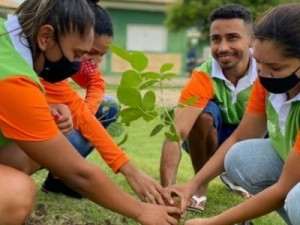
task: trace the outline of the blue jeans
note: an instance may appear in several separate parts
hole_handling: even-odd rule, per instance
[[[279,179],[283,168],[284,162],[275,151],[269,139],[252,139],[235,143],[230,149],[225,158],[224,165],[227,176],[236,183],[252,194],[256,194],[276,183]],[[298,225],[300,224],[300,184],[298,183],[288,194],[285,202],[285,206],[277,211],[287,224]]]
[[[223,123],[220,110],[218,106],[215,102],[211,101],[209,101],[209,102],[203,110],[202,113],[206,113],[211,115],[213,118],[213,124],[216,129],[217,129],[218,139],[218,146],[220,146],[233,132],[236,129],[237,125],[232,125]],[[188,144],[187,141],[184,141],[182,145],[183,148],[188,152],[189,152],[188,148]]]
[[[111,123],[116,121],[118,117],[119,107],[118,101],[113,97],[112,96],[108,96],[106,95],[103,100],[96,113],[96,117],[102,125],[106,128]],[[92,151],[94,148],[90,142],[90,141],[83,137],[81,133],[78,130],[74,129],[73,130],[67,137],[67,138],[70,142],[77,150],[83,157],[87,157]]]

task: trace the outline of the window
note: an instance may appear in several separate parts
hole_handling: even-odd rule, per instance
[[[127,28],[127,50],[132,51],[137,51],[158,52],[165,52],[167,48],[167,31],[165,27],[157,25],[128,25]]]

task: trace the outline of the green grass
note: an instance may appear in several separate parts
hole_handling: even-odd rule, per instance
[[[87,200],[73,200],[59,195],[51,194],[46,194],[40,191],[38,192],[36,209],[45,207],[45,216],[40,216],[40,210],[35,210],[36,218],[43,217],[43,222],[38,222],[34,224],[45,225],[101,225],[99,224],[110,225],[137,224],[136,222],[98,206]],[[133,163],[145,172],[151,175],[159,181],[159,165],[161,149],[163,138],[161,134],[154,137],[149,137],[149,134],[156,123],[146,123],[142,121],[137,121],[128,128],[129,138],[123,147]],[[217,177],[210,185],[208,192],[208,201],[206,209],[203,213],[193,213],[187,212],[181,223],[182,224],[187,219],[198,217],[208,217],[221,212],[243,201],[240,197],[230,193],[226,187],[220,181]],[[87,159],[92,163],[104,169],[110,177],[124,190],[135,196],[121,174],[113,174],[95,150]],[[189,157],[186,153],[183,153],[178,176],[178,183],[185,182],[193,176],[193,172]],[[253,221],[255,225],[284,225],[284,221],[275,213],[273,213]],[[42,183],[48,171],[43,170],[33,176],[39,188]],[[99,195],[106,195],[109,193],[99,193]]]

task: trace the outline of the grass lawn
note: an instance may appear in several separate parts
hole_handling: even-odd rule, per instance
[[[54,225],[111,225],[136,224],[136,222],[102,208],[87,200],[74,200],[61,196],[53,194],[46,194],[40,191],[38,191],[36,209],[31,219],[25,224]],[[159,165],[161,145],[164,136],[160,135],[153,137],[149,137],[150,130],[157,124],[153,123],[146,123],[142,121],[136,121],[128,130],[129,136],[128,140],[123,147],[126,152],[129,156],[134,164],[150,175],[159,180]],[[181,224],[187,219],[197,217],[208,217],[220,212],[243,201],[240,197],[230,193],[226,187],[220,181],[218,177],[210,185],[208,193],[208,201],[206,209],[203,213],[195,213],[187,212]],[[90,162],[95,164],[104,169],[114,181],[120,185],[126,191],[134,195],[121,174],[114,175],[108,167],[102,160],[96,150],[87,158]],[[179,170],[178,182],[185,182],[193,176],[193,171],[190,162],[189,156],[184,152]],[[284,225],[283,221],[275,212],[264,217],[254,220],[254,225]],[[43,170],[32,176],[36,182],[38,187],[40,187],[48,171]],[[99,193],[99,195],[114,194],[112,193]]]

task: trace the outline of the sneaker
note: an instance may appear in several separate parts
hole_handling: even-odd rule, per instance
[[[60,180],[51,175],[51,173],[48,173],[48,175],[46,179],[42,185],[41,190],[42,191],[46,193],[51,193],[62,194],[68,197],[74,198],[77,199],[82,199],[83,197],[81,194],[73,190],[66,185]]]

